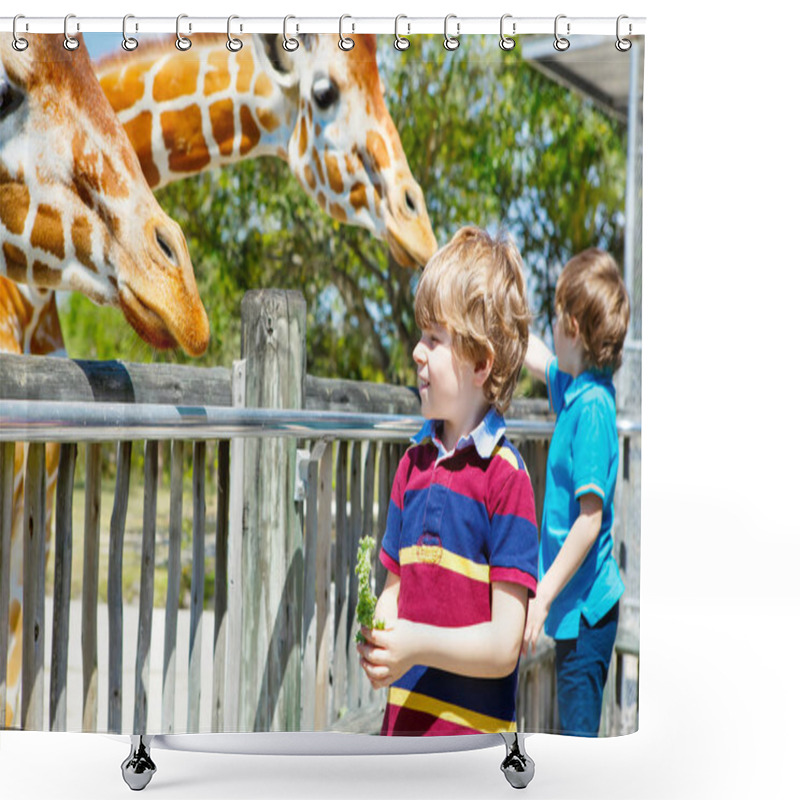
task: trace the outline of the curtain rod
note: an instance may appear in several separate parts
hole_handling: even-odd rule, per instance
[[[449,36],[469,34],[494,34],[500,32],[501,17],[462,17],[450,14],[445,24],[445,17],[358,17],[345,15],[341,17],[252,17],[246,16],[230,18],[230,30],[232,34],[283,33],[286,24],[290,34],[316,33],[361,33],[413,35],[418,34],[444,34],[446,23]],[[122,32],[123,17],[89,17],[70,14],[67,21],[64,17],[19,16],[16,25],[16,33],[64,33],[66,24],[70,35],[81,33]],[[617,35],[618,17],[572,17],[560,14],[557,21],[559,35]],[[504,14],[503,29],[505,36],[531,34],[554,34],[557,17],[517,17]],[[183,36],[199,33],[226,33],[229,29],[229,17],[180,16],[180,31]],[[126,24],[127,33],[176,33],[178,21],[176,17],[142,17],[130,16]],[[646,18],[622,15],[619,30],[622,36],[644,35]],[[0,32],[13,32],[14,16],[2,16],[0,20]]]

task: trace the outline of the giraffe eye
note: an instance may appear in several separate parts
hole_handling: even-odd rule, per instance
[[[328,78],[320,78],[314,82],[312,89],[312,95],[316,104],[319,109],[324,111],[329,109],[336,103],[339,98],[339,89],[335,82]]]
[[[7,82],[0,80],[0,120],[11,113],[19,107],[23,100],[23,94]]]

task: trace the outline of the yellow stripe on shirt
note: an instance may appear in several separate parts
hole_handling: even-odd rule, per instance
[[[515,732],[517,727],[515,722],[489,716],[427,696],[392,686],[389,690],[388,703],[397,706],[424,713],[430,714],[447,722],[455,724],[486,733]]]
[[[440,567],[460,574],[471,579],[485,583],[490,583],[490,576],[489,565],[478,563],[440,547],[427,545],[414,545],[400,549],[400,566],[415,564],[435,564]]]
[[[497,445],[492,453],[492,457],[498,456],[507,462],[516,470],[520,469],[520,467],[524,468],[526,474],[529,474],[527,467],[523,461],[520,465],[520,461],[513,451],[513,450],[505,446]]]

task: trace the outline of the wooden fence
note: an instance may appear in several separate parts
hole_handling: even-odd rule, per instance
[[[123,733],[123,702],[133,705],[132,733],[201,731],[201,707],[210,701],[210,731],[295,730],[377,731],[386,694],[373,692],[360,669],[354,643],[357,584],[353,565],[360,536],[383,537],[393,474],[408,441],[309,440],[263,437],[169,442],[170,469],[167,577],[160,715],[149,703],[159,470],[159,443],[144,442],[142,508],[130,509],[132,442],[120,441],[113,456],[116,486],[109,530],[100,532],[101,445],[95,442],[62,444],[57,478],[52,603],[53,628],[48,723],[44,716],[45,494],[45,444],[26,444],[24,629],[22,684],[23,728],[64,730],[66,722],[68,630],[73,552],[72,509],[76,463],[81,452],[85,463],[85,518],[81,607],[82,729],[98,730],[98,685],[102,669],[108,688],[107,731]],[[305,374],[305,303],[297,292],[249,292],[243,304],[242,360],[231,369],[88,362],[0,355],[0,400],[149,403],[186,407],[235,406],[418,415],[417,392],[408,388],[315,378]],[[638,704],[638,614],[636,630],[623,630],[608,686],[603,728],[609,734],[635,729]],[[142,529],[135,681],[132,698],[123,695],[123,607],[122,562],[127,519],[140,512]],[[521,731],[554,730],[556,708],[551,647],[543,640],[536,657],[521,663],[518,718]],[[210,697],[202,695],[201,652],[206,567],[206,500],[213,492],[213,669]],[[0,612],[7,589],[15,446],[0,443]],[[176,664],[179,599],[182,559],[191,567],[188,665]],[[531,474],[541,519],[548,437],[517,442]],[[107,583],[108,652],[101,662],[98,650],[98,555],[107,535],[108,565]],[[623,436],[617,508],[637,497],[638,470],[629,468],[627,438]],[[192,454],[191,558],[182,552],[184,462]],[[546,402],[515,400],[509,417],[541,420],[547,417]],[[617,552],[639,536],[618,512]],[[175,718],[177,676],[187,692],[185,725]],[[6,626],[0,626],[0,702],[5,689]],[[375,552],[376,586],[382,586],[386,574]],[[638,562],[622,561],[626,571],[638,573]]]

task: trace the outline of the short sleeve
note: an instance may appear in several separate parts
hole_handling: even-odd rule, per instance
[[[554,355],[549,361],[546,368],[546,383],[548,398],[552,411],[557,414],[561,411],[564,403],[564,398],[566,391],[572,380],[572,376],[558,369],[558,360]]]
[[[386,527],[379,556],[381,562],[387,570],[399,575],[400,571],[399,554],[403,512],[403,502],[408,464],[408,454],[406,453],[401,460],[394,477],[387,516]]]
[[[538,577],[538,561],[539,539],[533,490],[529,476],[524,467],[509,474],[505,471],[503,484],[495,491],[490,499],[490,525],[489,550],[490,582],[503,581],[524,585],[535,594]]]
[[[586,494],[593,493],[605,501],[609,483],[609,470],[613,455],[609,431],[614,429],[612,421],[608,419],[608,411],[599,403],[589,403],[582,409],[577,422],[573,444],[573,495],[576,500]]]

